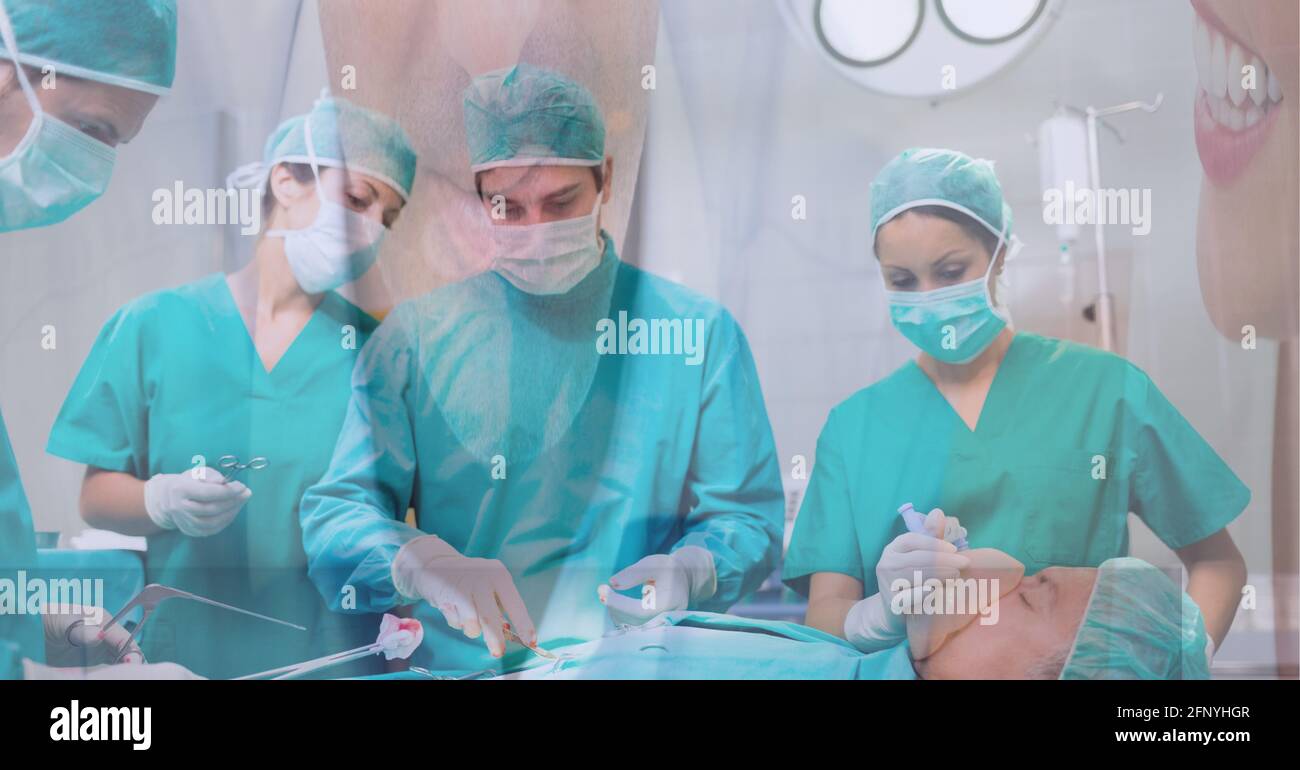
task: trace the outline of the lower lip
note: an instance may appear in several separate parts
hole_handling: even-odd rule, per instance
[[[1239,176],[1262,146],[1279,112],[1278,104],[1273,104],[1268,111],[1255,125],[1236,131],[1215,122],[1208,105],[1208,96],[1202,89],[1198,94],[1194,114],[1195,140],[1199,157],[1206,176],[1213,185],[1222,187],[1228,185]]]

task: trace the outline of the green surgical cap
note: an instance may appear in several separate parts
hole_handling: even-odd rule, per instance
[[[177,13],[175,0],[0,0],[10,20],[18,49],[17,61],[38,68],[52,66],[56,74],[82,78],[157,95],[168,94],[174,79],[177,41]],[[0,41],[0,58],[14,60],[16,56]]]
[[[1062,679],[1208,679],[1207,635],[1198,606],[1159,569],[1139,559],[1124,557],[1107,560],[1099,567],[1095,586],[1070,654],[1060,675]]]
[[[1010,207],[1006,204],[991,161],[972,158],[958,151],[943,149],[913,148],[904,151],[881,170],[870,185],[871,211],[871,241],[874,245],[878,228],[904,211],[919,206],[937,205],[955,209],[973,217],[996,235],[1002,235],[1005,228],[1005,238],[1010,241],[1013,223]]]
[[[584,87],[558,74],[522,63],[510,69],[494,71],[474,78],[464,94],[464,113],[471,168],[475,172],[501,166],[564,165],[597,166],[605,160],[605,127],[601,113],[592,96]]]
[[[408,200],[416,171],[417,157],[406,134],[396,120],[383,114],[360,107],[346,100],[322,94],[309,113],[285,120],[268,139],[264,149],[262,169],[263,173],[279,163],[311,163],[312,157],[307,145],[307,123],[309,119],[312,146],[317,164],[349,169],[375,178],[391,186],[404,200]]]

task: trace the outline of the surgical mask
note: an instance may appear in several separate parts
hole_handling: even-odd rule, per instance
[[[18,51],[10,20],[0,3],[0,31],[7,50],[12,54],[15,71],[32,113],[32,119],[23,138],[8,156],[0,159],[0,233],[58,223],[90,204],[104,192],[111,177],[116,155],[115,149],[44,112],[22,66],[17,61]]]
[[[914,345],[937,360],[953,364],[968,363],[986,350],[1010,320],[1005,308],[995,308],[989,292],[990,277],[1004,240],[1001,234],[988,268],[981,278],[925,292],[885,291],[893,324]],[[1005,259],[1010,260],[1018,250],[1019,241],[1015,239]]]
[[[602,254],[598,236],[598,218],[600,203],[600,193],[590,215],[532,225],[494,225],[489,228],[494,248],[491,268],[523,292],[536,295],[552,295],[566,293],[580,282],[599,264]]]
[[[304,124],[306,143],[315,181],[315,194],[319,202],[319,208],[313,222],[305,228],[294,230],[267,230],[266,237],[281,237],[285,239],[284,247],[290,269],[301,288],[310,295],[336,289],[362,275],[375,263],[386,228],[382,224],[327,198],[324,194],[313,147],[309,119]]]

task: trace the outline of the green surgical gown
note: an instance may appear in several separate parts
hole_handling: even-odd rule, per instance
[[[149,661],[175,661],[214,679],[246,674],[372,643],[378,632],[378,616],[329,612],[308,579],[296,508],[303,492],[326,469],[348,399],[350,374],[358,351],[377,323],[334,292],[326,292],[315,313],[270,373],[266,372],[223,276],[218,274],[176,289],[157,292],[131,302],[110,318],[97,339],[57,418],[46,449],[53,454],[105,470],[125,472],[143,480],[156,474],[185,472],[199,462],[215,466],[221,456],[266,457],[270,465],[239,476],[254,493],[230,526],[211,537],[194,538],[172,530],[148,537],[145,579],[308,627],[302,632],[191,601],[173,600],[163,603],[144,628],[141,645]]]
[[[866,596],[877,592],[875,566],[888,543],[906,530],[896,509],[908,501],[922,513],[936,507],[962,521],[971,548],[997,547],[1024,563],[1029,574],[1051,565],[1092,566],[1128,552],[1127,514],[1133,511],[1172,549],[1185,547],[1219,531],[1243,511],[1250,491],[1139,368],[1118,356],[1079,344],[1017,332],[993,381],[975,430],[969,429],[914,360],[833,408],[819,439],[813,474],[794,528],[783,571],[785,582],[805,594],[813,572],[839,572],[864,582]]]
[[[545,646],[597,639],[612,627],[596,589],[618,571],[644,557],[692,544],[710,551],[717,571],[717,592],[698,609],[720,611],[754,589],[777,567],[783,517],[783,495],[774,445],[752,357],[737,322],[716,303],[619,261],[607,235],[603,260],[581,283],[563,295],[537,296],[520,292],[492,271],[440,289],[396,308],[362,351],[354,379],[354,394],[329,471],[303,498],[302,525],[313,578],[332,606],[353,590],[359,607],[381,612],[401,603],[391,578],[391,563],[400,546],[423,533],[433,533],[467,556],[500,559],[512,575]],[[640,353],[598,354],[598,322],[632,319],[699,320],[705,333],[695,366],[683,341],[681,355]],[[483,641],[468,639],[425,603],[415,613],[425,623],[425,642],[412,658],[414,665],[445,670],[477,670],[512,663],[490,659]],[[408,507],[414,507],[417,529],[403,523]]]
[[[2,416],[0,416],[0,579],[14,593],[20,584],[19,571],[34,572],[36,563],[35,539],[30,512]],[[39,662],[44,660],[44,637],[39,616],[15,611],[18,607],[0,608],[0,679],[22,679],[21,660],[27,658]],[[21,601],[23,597],[11,592],[13,601]]]

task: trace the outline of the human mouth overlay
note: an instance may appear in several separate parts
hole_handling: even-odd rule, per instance
[[[1191,0],[1196,16],[1194,27],[1193,52],[1199,84],[1194,115],[1195,141],[1203,168],[1209,181],[1216,186],[1228,186],[1238,177],[1263,145],[1279,113],[1278,105],[1283,99],[1280,83],[1265,61],[1230,31],[1218,16],[1201,0]],[[1248,88],[1248,72],[1253,72],[1253,88]]]

